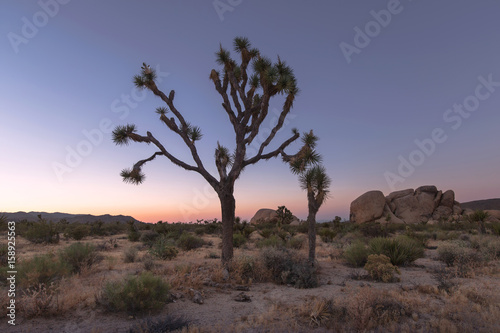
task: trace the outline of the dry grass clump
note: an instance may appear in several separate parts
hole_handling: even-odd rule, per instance
[[[399,279],[394,276],[394,273],[400,274],[399,269],[395,266],[391,264],[389,257],[382,254],[378,255],[369,255],[366,264],[364,267],[365,269],[374,280],[384,282],[390,282],[399,281]]]
[[[397,331],[412,313],[411,307],[399,299],[395,294],[385,291],[376,290],[364,287],[354,291],[350,291],[347,297],[341,299],[329,300],[322,298],[314,298],[302,305],[297,309],[303,320],[303,323],[315,327],[322,327],[337,332],[352,332],[350,331],[363,332],[383,329]]]
[[[154,275],[149,272],[145,272],[140,275],[130,277],[123,281],[108,282],[105,286],[97,302],[111,312],[126,312],[131,314],[135,314],[147,311],[152,311],[161,309],[165,304],[169,297],[169,285],[163,281],[160,277]]]

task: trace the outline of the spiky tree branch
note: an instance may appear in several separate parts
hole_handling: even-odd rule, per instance
[[[146,136],[137,134],[135,125],[118,126],[113,133],[113,140],[118,145],[126,145],[133,141],[154,144],[159,151],[148,158],[137,162],[132,169],[123,170],[122,175],[125,181],[139,184],[144,180],[143,165],[161,155],[166,157],[173,163],[187,170],[194,171],[202,175],[218,193],[221,203],[223,223],[223,261],[232,258],[232,247],[226,251],[232,237],[232,224],[234,220],[234,183],[244,168],[261,160],[266,160],[280,155],[287,156],[284,151],[289,145],[300,137],[298,131],[294,129],[291,136],[274,150],[266,151],[278,132],[283,127],[285,118],[289,114],[298,91],[293,71],[279,57],[275,63],[261,55],[257,49],[252,48],[247,38],[237,37],[234,41],[234,49],[240,56],[239,63],[232,58],[229,51],[220,46],[216,54],[216,62],[222,67],[220,71],[213,69],[209,76],[216,90],[222,98],[222,106],[234,129],[236,146],[234,152],[230,153],[226,147],[218,143],[214,154],[218,175],[218,179],[208,172],[200,158],[196,144],[202,137],[201,129],[197,126],[191,125],[183,116],[174,103],[175,91],[171,90],[168,96],[158,88],[155,81],[157,76],[154,70],[144,63],[139,74],[133,77],[136,88],[149,90],[167,105],[156,109],[159,118],[169,129],[180,137],[190,151],[194,164],[187,163],[174,156],[148,131]],[[247,156],[247,147],[253,142],[269,112],[269,105],[271,98],[278,94],[286,95],[278,120],[265,140],[261,143],[255,156]]]

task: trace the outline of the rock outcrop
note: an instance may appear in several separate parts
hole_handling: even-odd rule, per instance
[[[272,223],[276,223],[277,221],[278,215],[275,210],[266,208],[263,208],[258,210],[255,215],[251,218],[250,222],[251,224]],[[293,217],[293,221],[289,224],[294,225],[298,225],[300,222],[298,218],[294,216]]]
[[[370,191],[360,196],[351,203],[350,220],[357,223],[375,222],[386,223],[384,222],[401,223],[425,223],[431,221],[447,220],[463,213],[459,203],[455,201],[455,193],[451,190],[443,192],[438,190],[435,186],[430,185],[418,187],[416,190],[410,189],[393,192],[386,197],[379,191]]]

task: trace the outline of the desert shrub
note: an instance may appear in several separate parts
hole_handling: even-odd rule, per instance
[[[337,233],[335,230],[328,228],[322,227],[318,232],[318,234],[323,242],[328,243],[334,242],[333,241],[335,237],[336,237]]]
[[[135,325],[129,329],[128,333],[160,333],[176,331],[180,331],[189,326],[189,321],[182,317],[175,317],[167,315],[168,316],[162,316],[162,319],[155,320],[147,319]]]
[[[141,235],[139,231],[137,230],[133,230],[129,231],[127,236],[129,241],[134,242],[136,242],[140,240]]]
[[[0,247],[0,266],[4,266],[7,265],[8,261],[8,245],[6,244],[1,244]]]
[[[87,243],[84,244],[79,242],[71,245],[64,249],[60,253],[60,260],[70,265],[71,269],[73,273],[80,273],[82,269],[89,268],[96,263],[102,259],[98,253],[94,245]]]
[[[289,239],[286,244],[286,247],[293,249],[299,250],[300,249],[303,247],[305,241],[304,238],[298,237],[293,237]]]
[[[149,253],[152,255],[164,260],[170,260],[175,258],[178,254],[178,250],[175,246],[173,240],[169,239],[167,235],[162,235],[156,240],[151,248],[150,247]]]
[[[472,236],[470,239],[470,246],[474,249],[480,252],[481,256],[484,261],[489,261],[498,259],[500,256],[500,240],[498,237],[483,235],[481,236]]]
[[[390,259],[386,256],[382,254],[380,255],[373,254],[368,256],[367,262],[364,268],[370,275],[375,281],[390,282],[395,281],[394,273],[400,274],[398,268],[392,264],[391,265]]]
[[[274,231],[272,228],[266,228],[259,230],[259,232],[258,232],[262,237],[267,239],[273,235]]]
[[[29,260],[20,262],[17,268],[18,268],[18,274],[21,287],[34,287],[40,285],[40,284],[49,285],[65,276],[69,275],[71,271],[71,266],[66,262],[58,260],[58,258],[52,254],[45,254],[43,255],[36,256]]]
[[[390,258],[392,264],[397,266],[409,264],[419,258],[423,257],[424,253],[424,248],[421,242],[402,235],[393,239],[378,237],[369,241],[369,252],[372,254],[383,254]]]
[[[466,242],[456,241],[455,242],[441,245],[438,249],[438,259],[444,262],[448,267],[453,268],[456,276],[461,277],[473,277],[475,268],[482,264],[482,257],[479,252],[467,246]]]
[[[258,241],[256,245],[257,245],[258,248],[271,247],[283,247],[284,245],[284,241],[279,237],[275,235],[272,235],[267,238],[262,239]]]
[[[304,222],[302,223],[301,223],[297,226],[296,231],[299,233],[308,234],[308,223]]]
[[[362,267],[366,263],[368,256],[368,251],[365,244],[361,241],[357,240],[348,246],[344,251],[343,256],[346,261],[351,265],[357,267]]]
[[[129,247],[131,248],[126,249],[124,253],[124,262],[127,263],[132,263],[136,261],[138,251],[137,248],[133,247]]]
[[[100,298],[98,302],[110,311],[117,312],[125,312],[135,314],[152,310],[158,310],[162,308],[168,299],[169,295],[169,285],[159,277],[155,276],[149,272],[145,272],[138,276],[130,277],[123,281],[109,282],[105,285]]]
[[[385,227],[379,223],[364,223],[359,225],[358,229],[363,235],[364,236],[369,238],[380,237],[385,237],[389,234],[388,233]]]
[[[261,255],[262,261],[265,267],[270,273],[273,281],[278,284],[287,284],[295,286],[297,288],[315,288],[318,284],[316,270],[306,258],[304,258],[296,252],[291,250],[285,249],[267,248],[261,251]]]
[[[141,234],[140,241],[145,245],[149,247],[150,247],[153,245],[160,235],[159,233],[153,230],[147,230]]]
[[[156,265],[153,258],[149,255],[146,255],[142,257],[142,261],[144,269],[147,271],[152,271],[155,267]]]
[[[246,255],[242,255],[234,258],[231,263],[231,276],[238,281],[236,283],[250,283],[253,281],[265,281],[266,277],[265,278],[264,270],[262,266],[256,258],[251,256]]]
[[[57,302],[57,287],[52,283],[48,285],[41,283],[23,291],[20,302],[20,308],[25,317],[29,318],[36,317],[46,317],[58,314],[59,310]]]
[[[235,233],[237,234],[233,234],[233,247],[238,248],[245,244],[247,240],[244,235],[243,235],[240,233]]]
[[[35,222],[31,224],[27,227],[26,231],[21,234],[28,240],[33,243],[59,243],[59,234],[56,229],[56,226],[51,222],[47,223],[45,220],[41,219],[39,222]]]
[[[499,236],[500,236],[500,222],[495,222],[491,224],[491,228],[494,235]]]
[[[75,240],[80,240],[87,236],[89,236],[91,227],[87,225],[83,224],[75,224],[73,225],[68,225],[65,230],[64,235],[67,238],[71,238]]]
[[[196,236],[186,232],[183,232],[177,241],[177,246],[183,250],[186,251],[202,247],[205,243],[202,238]]]

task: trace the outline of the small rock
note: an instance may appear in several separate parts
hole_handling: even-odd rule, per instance
[[[190,289],[190,294],[191,292],[193,299],[192,297],[193,302],[199,304],[203,304],[203,298],[201,294],[202,293],[198,291],[193,289]]]
[[[236,296],[234,300],[238,302],[251,302],[250,296],[246,295],[243,291]]]
[[[418,321],[419,317],[417,313],[413,312],[412,314],[412,318],[414,321]]]
[[[227,269],[224,269],[222,275],[223,273],[223,280],[226,281],[229,279],[229,273]]]

